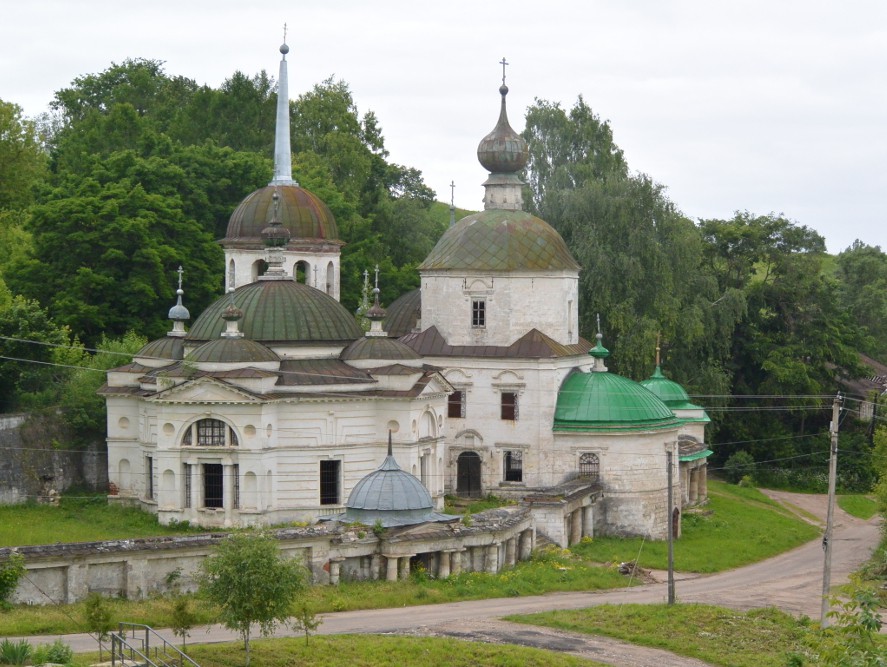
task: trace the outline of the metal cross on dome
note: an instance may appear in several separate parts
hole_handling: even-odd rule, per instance
[[[503,85],[505,85],[506,73],[506,67],[509,63],[506,60],[504,56],[500,62],[502,66],[503,70],[503,74],[502,81]]]
[[[452,180],[450,185],[451,191],[451,206],[455,205],[454,204],[454,192],[455,184]]]
[[[183,269],[181,265],[180,265],[177,270],[178,276],[178,289],[180,290],[182,289],[182,285]]]

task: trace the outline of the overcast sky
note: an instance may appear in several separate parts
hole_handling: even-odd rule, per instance
[[[460,208],[481,209],[485,172],[476,161],[476,144],[496,124],[502,56],[508,58],[509,114],[515,130],[522,131],[525,108],[537,97],[571,106],[580,93],[602,119],[608,120],[632,170],[644,172],[666,187],[672,200],[690,218],[730,217],[736,209],[780,213],[825,235],[830,252],[839,252],[857,239],[887,248],[884,199],[887,189],[887,4],[879,0],[831,2],[773,0],[721,2],[706,0],[573,1],[443,2],[324,0],[154,0],[138,2],[94,0],[4,1],[0,29],[0,99],[17,103],[31,116],[44,112],[54,93],[80,74],[101,72],[112,63],[136,57],[164,60],[166,71],[217,87],[237,69],[251,75],[265,69],[276,78],[283,22],[289,25],[290,96],[294,98],[332,74],[350,84],[359,111],[373,110],[380,119],[391,161],[420,169],[440,200],[449,201],[449,181],[456,182],[455,201]]]

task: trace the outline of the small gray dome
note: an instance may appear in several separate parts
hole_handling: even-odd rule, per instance
[[[348,510],[387,511],[431,510],[433,506],[431,496],[419,479],[399,467],[393,455],[389,454],[379,468],[365,477],[353,488],[346,505]]]
[[[225,337],[210,341],[199,346],[187,356],[187,361],[198,363],[252,363],[280,361],[279,356],[267,347],[253,340],[242,338]]]

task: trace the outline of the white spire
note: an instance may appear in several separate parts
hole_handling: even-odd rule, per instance
[[[279,70],[274,159],[274,175],[270,185],[297,185],[292,176],[290,126],[287,65],[286,56],[290,49],[285,42],[279,47],[282,57]]]

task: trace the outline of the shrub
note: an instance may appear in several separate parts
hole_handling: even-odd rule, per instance
[[[0,609],[6,609],[9,605],[9,600],[16,589],[21,578],[25,572],[24,558],[19,554],[13,552],[4,562],[0,562]]]
[[[53,644],[40,646],[34,651],[32,663],[36,665],[40,665],[48,663],[66,665],[72,664],[74,652],[72,648],[58,638]]]
[[[729,483],[736,484],[746,476],[754,477],[755,467],[755,461],[751,454],[743,450],[740,450],[731,455],[726,461],[724,465],[724,475]]]

